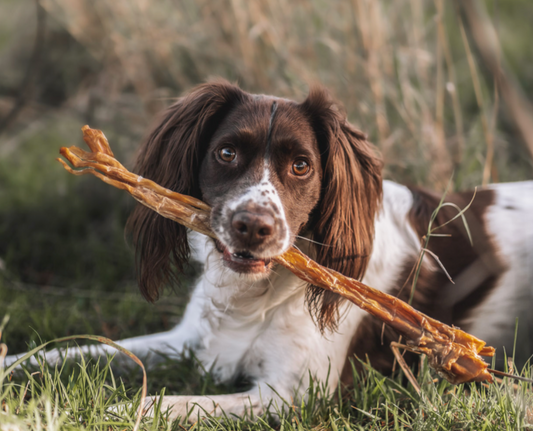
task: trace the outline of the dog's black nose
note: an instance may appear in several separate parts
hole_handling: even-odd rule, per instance
[[[232,225],[235,235],[243,244],[243,246],[251,246],[259,244],[270,238],[274,234],[275,228],[275,221],[273,217],[267,213],[255,213],[247,211],[237,211],[232,218]]]

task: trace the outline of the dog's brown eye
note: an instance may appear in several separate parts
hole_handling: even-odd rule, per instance
[[[303,176],[307,174],[309,172],[310,168],[309,164],[304,160],[297,160],[293,163],[292,168],[292,173],[297,176]]]
[[[230,147],[225,147],[219,150],[219,155],[220,159],[228,163],[233,161],[236,157],[236,153],[234,149]]]

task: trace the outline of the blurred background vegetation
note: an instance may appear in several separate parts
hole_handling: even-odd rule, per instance
[[[169,328],[178,321],[186,301],[186,291],[168,295],[153,306],[144,302],[136,290],[132,253],[124,240],[123,227],[134,202],[129,196],[91,177],[72,177],[55,160],[60,146],[82,145],[80,128],[85,124],[104,130],[118,159],[130,167],[138,144],[157,112],[192,86],[216,75],[237,82],[246,90],[303,100],[310,83],[321,82],[345,105],[350,121],[369,134],[384,156],[386,177],[403,183],[423,185],[442,191],[452,174],[456,190],[491,182],[533,179],[533,166],[524,133],[518,131],[514,118],[474,40],[471,23],[458,1],[390,0],[351,0],[334,2],[322,0],[224,0],[214,1],[202,0],[0,0],[0,315],[11,314],[11,321],[3,337],[13,353],[26,349],[28,343],[75,333],[97,333],[116,339]],[[501,43],[503,55],[499,59],[527,98],[533,96],[533,3],[529,0],[480,0],[475,5],[484,7]]]

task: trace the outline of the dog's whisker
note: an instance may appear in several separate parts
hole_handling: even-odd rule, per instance
[[[326,247],[334,247],[331,245],[322,243],[305,237],[298,235],[295,236],[295,237],[312,243]]]
[[[278,276],[279,276],[279,273],[273,269],[270,269],[270,272]]]
[[[267,278],[268,281],[272,289],[274,290],[275,288],[270,278]]]

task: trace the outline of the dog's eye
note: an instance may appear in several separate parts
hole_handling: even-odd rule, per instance
[[[233,161],[236,157],[236,153],[234,149],[230,147],[225,147],[219,150],[219,156],[221,160],[228,163]]]
[[[292,166],[292,173],[297,176],[303,176],[307,174],[310,170],[310,167],[308,163],[304,160],[299,159],[295,161]]]

